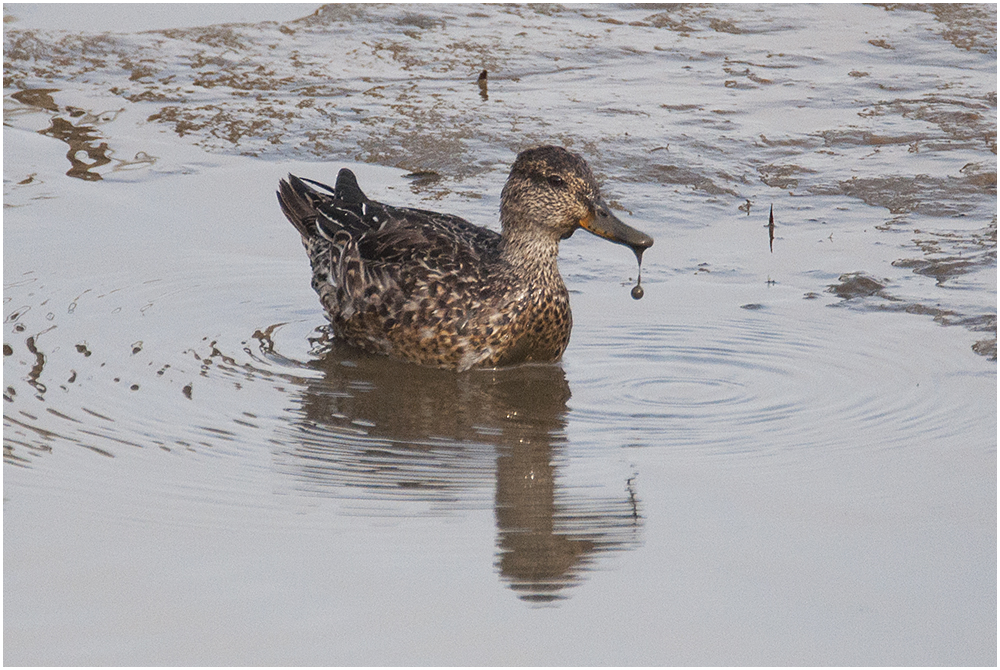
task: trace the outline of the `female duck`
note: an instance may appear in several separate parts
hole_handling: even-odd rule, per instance
[[[279,183],[278,199],[283,212],[300,233],[313,268],[312,283],[328,315],[336,337],[366,351],[393,356],[421,364],[462,371],[475,367],[494,367],[532,361],[557,361],[567,347],[572,324],[568,294],[557,267],[558,244],[581,227],[606,239],[632,247],[638,257],[654,240],[623,223],[608,210],[590,169],[581,157],[555,146],[542,146],[519,153],[501,195],[501,235],[456,216],[383,204],[367,199],[350,170],[339,171],[335,188],[290,175]]]

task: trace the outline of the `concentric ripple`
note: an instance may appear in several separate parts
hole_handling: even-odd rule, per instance
[[[935,372],[950,367],[919,360],[900,366],[896,344],[913,334],[899,330],[915,326],[886,315],[869,315],[868,329],[858,331],[856,322],[848,325],[840,311],[817,305],[812,315],[800,309],[795,319],[771,313],[753,313],[707,325],[650,326],[640,329],[612,326],[590,333],[579,358],[588,360],[587,366],[566,362],[574,381],[570,420],[586,436],[615,431],[626,444],[694,447],[712,452],[767,451],[827,446],[837,448],[869,447],[888,448],[931,437],[951,437],[967,431],[969,422],[981,421],[990,396],[990,375]],[[963,395],[947,391],[970,383],[984,386],[984,407],[971,407],[957,400]],[[942,339],[940,349],[930,349],[942,359],[968,354]],[[928,339],[939,338],[939,333],[925,324]]]

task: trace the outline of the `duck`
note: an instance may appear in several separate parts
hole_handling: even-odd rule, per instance
[[[422,365],[464,372],[473,369],[559,361],[568,346],[572,325],[569,294],[557,266],[558,245],[581,228],[612,242],[631,247],[641,264],[641,253],[653,244],[653,238],[621,221],[609,208],[590,168],[582,157],[560,146],[536,146],[518,153],[501,193],[500,234],[455,215],[379,203],[364,195],[352,170],[340,169],[334,187],[290,174],[279,182],[277,196],[282,213],[300,234],[312,268],[312,284],[331,324],[334,337],[356,348]]]

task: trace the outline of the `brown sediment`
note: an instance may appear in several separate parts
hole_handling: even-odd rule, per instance
[[[962,326],[971,331],[992,333],[994,337],[978,341],[971,347],[975,352],[995,360],[996,354],[996,328],[997,314],[991,313],[969,316],[952,310],[916,302],[907,302],[885,290],[888,284],[888,279],[879,280],[860,271],[841,275],[838,284],[829,285],[828,291],[843,299],[843,304],[859,309],[877,311],[903,312],[909,314],[931,316],[935,322],[945,326]],[[868,298],[882,299],[880,300],[864,300]]]
[[[828,286],[828,291],[845,300],[875,296],[884,297],[888,299],[895,300],[883,292],[889,280],[879,280],[862,272],[843,273],[838,279],[839,283]]]
[[[39,133],[64,141],[69,147],[66,156],[71,164],[71,169],[65,173],[68,176],[90,181],[97,181],[102,180],[102,176],[93,170],[111,162],[108,143],[102,141],[95,128],[85,125],[76,126],[61,117],[55,117],[51,119],[51,126]],[[92,162],[88,163],[78,157],[82,151]]]
[[[34,335],[26,339],[25,343],[29,352],[35,356],[35,361],[31,369],[28,374],[27,381],[32,386],[41,394],[45,393],[47,389],[45,385],[38,380],[43,370],[45,362],[45,356],[37,349]]]

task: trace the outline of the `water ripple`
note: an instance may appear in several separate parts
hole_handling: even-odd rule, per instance
[[[641,329],[610,326],[592,334],[583,347],[587,365],[567,365],[574,380],[570,419],[590,435],[617,431],[627,443],[698,447],[721,451],[799,449],[831,444],[830,433],[856,435],[856,447],[893,447],[933,436],[949,437],[961,434],[980,415],[940,391],[968,382],[968,377],[934,372],[946,368],[921,360],[901,365],[892,343],[904,335],[890,327],[874,333],[835,329],[833,325],[753,316],[704,326],[653,326]],[[829,311],[822,309],[815,320],[829,319]]]

